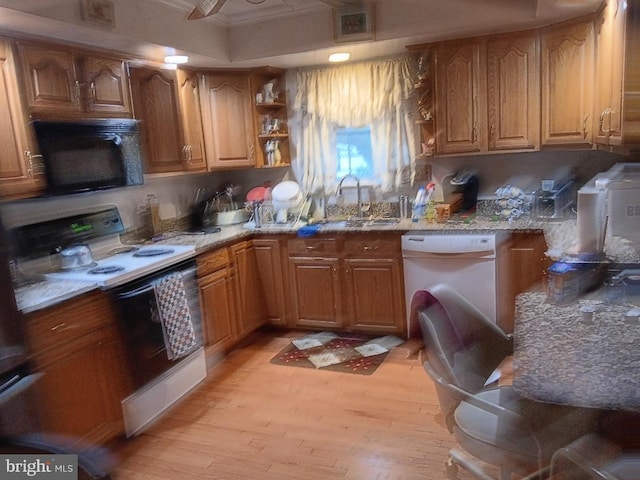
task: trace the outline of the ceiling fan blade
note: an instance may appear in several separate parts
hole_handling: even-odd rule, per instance
[[[321,2],[331,6],[335,8],[342,8],[352,6],[359,3],[362,3],[357,0],[318,0]]]
[[[220,11],[223,6],[227,0],[199,0],[196,6],[193,10],[188,17],[188,19],[193,20],[202,18],[213,15],[219,11]]]

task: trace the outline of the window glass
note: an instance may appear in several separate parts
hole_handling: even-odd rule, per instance
[[[359,128],[339,128],[336,135],[337,167],[336,178],[340,178],[348,174],[354,175],[360,179],[373,179],[374,173],[372,157],[371,134],[371,128],[368,126]]]

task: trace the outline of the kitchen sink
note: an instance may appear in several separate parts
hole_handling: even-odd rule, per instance
[[[352,218],[337,220],[339,219],[327,219],[316,223],[320,225],[322,229],[335,229],[361,227],[375,226],[394,225],[399,223],[400,219],[396,218],[368,218],[350,217]]]

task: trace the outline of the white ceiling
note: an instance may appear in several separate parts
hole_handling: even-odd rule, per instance
[[[333,11],[331,5],[353,0],[265,0],[260,4],[252,4],[246,0],[227,0],[218,14],[198,20],[186,20],[199,0],[112,0],[115,9],[116,25],[112,28],[90,24],[82,17],[81,0],[0,0],[0,32],[34,35],[125,52],[158,61],[168,52],[189,54],[191,65],[201,67],[246,67],[267,64],[286,68],[327,63],[328,54],[340,50],[349,50],[356,61],[399,54],[406,51],[405,46],[412,44],[482,34],[531,28],[590,13],[597,9],[603,0],[373,0],[375,15],[375,41],[336,45],[333,36]]]

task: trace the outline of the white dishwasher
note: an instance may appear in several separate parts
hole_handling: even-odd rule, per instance
[[[411,301],[415,292],[419,290],[427,290],[440,283],[447,284],[466,298],[495,323],[500,315],[498,297],[498,265],[502,261],[499,254],[501,245],[509,240],[510,236],[509,232],[499,232],[486,234],[448,233],[430,233],[423,230],[402,235],[402,248],[407,315],[407,323],[410,319]],[[408,323],[408,332],[413,331]]]

